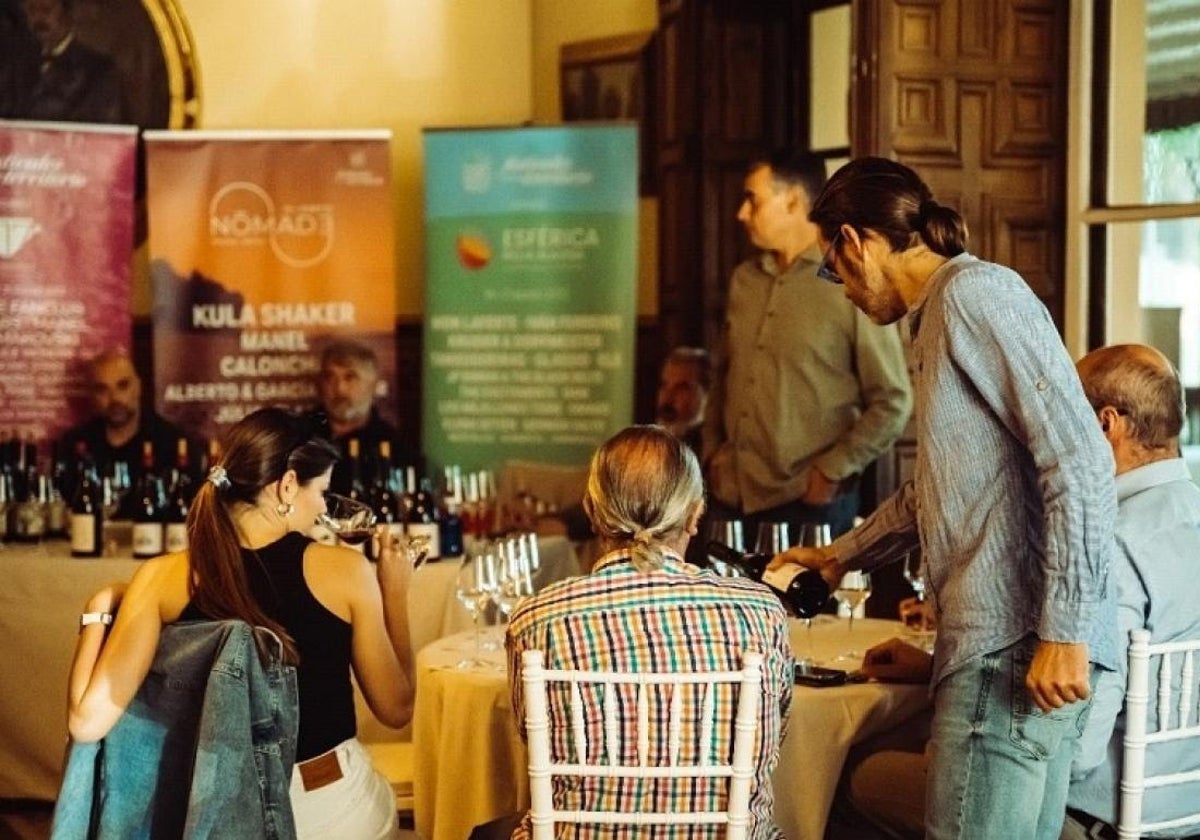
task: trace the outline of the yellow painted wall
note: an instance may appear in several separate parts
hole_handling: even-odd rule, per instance
[[[517,124],[533,118],[531,0],[181,0],[177,0],[194,37],[202,90],[201,127],[214,129],[383,127],[393,130],[393,179],[395,183],[397,304],[400,318],[417,317],[421,310],[424,240],[421,135],[422,127]],[[146,314],[150,311],[149,289],[143,280],[135,290],[134,313]]]

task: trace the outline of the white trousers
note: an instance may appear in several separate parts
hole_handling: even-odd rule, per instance
[[[334,748],[343,778],[311,791],[305,791],[299,768],[294,766],[290,787],[290,796],[299,840],[327,840],[334,837],[344,840],[396,840],[402,836],[398,829],[393,792],[385,777],[373,768],[368,752],[356,738],[351,738]]]

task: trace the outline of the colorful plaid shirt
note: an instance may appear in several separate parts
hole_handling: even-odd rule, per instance
[[[793,668],[786,617],[779,600],[764,587],[748,580],[721,578],[669,556],[663,568],[648,573],[636,570],[625,553],[615,552],[602,557],[589,575],[557,582],[520,604],[512,615],[507,634],[511,696],[518,726],[525,733],[520,659],[524,650],[543,650],[547,668],[639,672],[682,672],[736,670],[746,652],[756,650],[764,654],[762,697],[755,755],[756,781],[751,796],[750,840],[777,840],[783,836],[774,822],[771,778],[791,697]],[[632,812],[640,810],[715,810],[725,806],[727,780],[579,779],[554,777],[554,795],[556,808]],[[682,834],[679,827],[580,825],[558,830],[558,838],[723,838],[725,826],[696,827]],[[550,684],[551,748],[556,760],[570,755],[569,713],[564,686]],[[719,689],[715,720],[729,720],[729,726],[713,733],[717,757],[729,760],[736,687],[727,684]],[[603,718],[598,694],[580,691],[592,710],[585,715],[589,745],[603,745]],[[666,764],[666,705],[654,703],[665,711],[660,719],[651,721],[651,764]],[[630,748],[622,763],[631,763],[637,741],[630,736],[636,719],[632,706],[622,719],[629,722],[621,741]],[[686,725],[680,763],[692,763],[695,749]],[[528,814],[512,837],[521,840],[530,835]],[[588,762],[597,761],[589,746]]]

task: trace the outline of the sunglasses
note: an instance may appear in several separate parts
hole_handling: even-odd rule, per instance
[[[844,284],[843,279],[834,271],[830,267],[831,258],[834,256],[841,237],[841,230],[839,228],[823,255],[821,260],[816,270],[816,276],[828,282],[836,284]]]

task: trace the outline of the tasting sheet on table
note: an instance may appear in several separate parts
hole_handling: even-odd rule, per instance
[[[502,642],[496,629],[487,634],[494,646],[481,654],[488,667],[460,670],[455,664],[474,655],[472,632],[442,638],[420,651],[417,662],[418,684],[413,730],[415,760],[414,813],[417,831],[427,840],[463,840],[475,825],[528,807],[527,756],[512,715]],[[905,721],[927,705],[926,686],[857,683],[830,688],[795,687],[788,726],[774,778],[777,820],[788,840],[821,840],[841,769],[851,745]],[[904,631],[900,622],[857,618],[852,636],[845,620],[824,615],[815,621],[811,633],[813,654],[820,663],[842,668],[848,664],[832,660],[850,647],[860,651]],[[809,637],[803,622],[791,622],[792,648],[798,656],[808,655]]]

